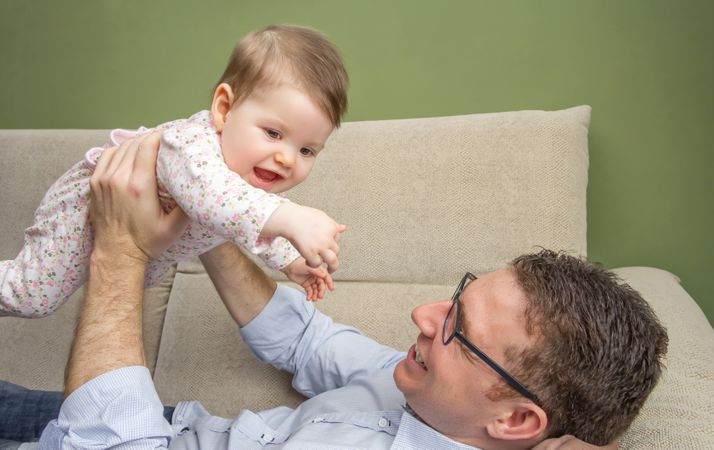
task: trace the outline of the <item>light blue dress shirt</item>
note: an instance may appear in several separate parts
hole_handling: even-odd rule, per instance
[[[304,293],[280,285],[270,302],[258,316],[240,330],[243,338],[257,358],[294,374],[293,388],[310,398],[294,409],[281,407],[256,413],[245,409],[234,420],[211,416],[199,402],[181,402],[177,406],[170,426],[162,416],[163,409],[147,368],[139,366],[127,367],[108,372],[83,385],[66,399],[57,418],[46,427],[40,441],[39,449],[107,448],[128,449],[370,449],[470,449],[474,447],[457,443],[429,427],[404,410],[405,400],[393,381],[394,367],[406,354],[371,340],[352,327],[335,323],[304,300]]]

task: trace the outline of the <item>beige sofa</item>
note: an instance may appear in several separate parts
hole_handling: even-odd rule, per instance
[[[341,270],[336,273],[336,291],[318,305],[338,320],[359,326],[369,335],[404,350],[416,339],[417,332],[408,315],[413,306],[450,295],[464,271],[483,273],[505,265],[514,256],[544,247],[586,254],[586,191],[588,176],[588,129],[591,108],[581,106],[556,112],[527,111],[422,119],[346,123],[330,140],[311,178],[288,196],[299,202],[323,209],[350,227],[342,242]],[[147,361],[163,401],[168,404],[184,399],[200,399],[215,414],[230,416],[245,408],[258,410],[301,401],[289,386],[290,376],[258,363],[249,355],[197,259],[183,262],[158,286],[147,293],[144,324]],[[670,346],[666,373],[629,432],[622,439],[622,449],[714,448],[714,331],[692,298],[681,287],[676,276],[652,267],[617,268],[617,273],[645,296],[669,330]],[[0,222],[0,259],[14,258],[22,242],[22,234],[46,188],[90,147],[105,142],[107,130],[1,130],[0,135],[0,210],[6,212]],[[0,317],[0,378],[35,388],[61,389],[64,368],[82,292],[78,293],[54,315],[39,321]]]

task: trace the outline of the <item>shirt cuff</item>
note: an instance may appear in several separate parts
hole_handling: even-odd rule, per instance
[[[303,334],[304,330],[313,318],[316,311],[313,303],[305,301],[305,293],[287,286],[278,285],[273,297],[260,313],[247,324],[240,329],[241,336],[256,357],[265,362],[276,362],[276,358],[284,353],[286,349],[292,347]]]
[[[109,447],[130,442],[143,445],[167,446],[173,435],[172,429],[163,416],[163,407],[156,391],[148,369],[142,366],[129,366],[104,373],[81,386],[68,397],[61,406],[59,417],[48,424],[42,435],[40,448],[45,448],[42,444],[48,441],[60,441],[65,445],[69,442],[78,447],[89,448],[95,445],[103,445]]]

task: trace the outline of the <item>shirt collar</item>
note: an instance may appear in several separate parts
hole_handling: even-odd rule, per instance
[[[398,432],[391,447],[392,450],[412,450],[420,448],[428,448],[432,450],[462,449],[479,450],[475,447],[457,442],[447,437],[425,424],[409,413],[405,411],[402,415]]]

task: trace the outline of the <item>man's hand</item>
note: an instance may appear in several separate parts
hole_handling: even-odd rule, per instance
[[[339,224],[322,211],[312,208],[291,203],[284,203],[277,208],[265,224],[261,235],[270,236],[282,236],[288,239],[304,258],[308,266],[318,269],[323,263],[327,265],[328,272],[333,273],[338,269],[339,243],[340,235],[347,229],[346,225]]]
[[[332,278],[329,273],[325,271],[322,267],[316,268],[309,267],[305,262],[304,258],[300,257],[284,268],[283,271],[290,280],[298,284],[304,288],[306,292],[306,299],[310,301],[316,301],[324,298],[325,288],[331,291],[335,290]]]
[[[612,443],[602,447],[590,444],[587,443],[571,435],[565,435],[558,438],[547,439],[536,446],[532,450],[594,450],[598,449],[617,450],[619,446],[617,442]]]
[[[106,150],[98,162],[90,182],[91,188],[90,218],[94,228],[95,239],[89,265],[89,275],[83,306],[69,358],[65,378],[65,396],[69,395],[85,383],[111,370],[144,364],[142,329],[142,302],[146,264],[149,258],[163,252],[182,231],[187,221],[179,209],[166,216],[161,210],[156,191],[155,163],[159,144],[158,133],[124,142],[120,147]]]
[[[124,142],[119,146],[105,150],[98,162],[90,182],[91,188],[91,197],[90,220],[94,226],[95,238],[95,251],[101,251],[106,247],[115,253],[120,251],[144,261],[161,254],[181,235],[190,220],[178,206],[168,214],[162,210],[158,201],[158,190],[156,180],[156,160],[159,148],[160,132],[154,132]]]

